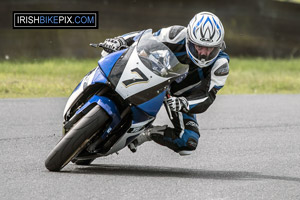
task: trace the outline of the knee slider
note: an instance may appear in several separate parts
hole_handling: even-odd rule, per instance
[[[179,151],[178,152],[180,156],[184,156],[191,155],[194,150],[196,149],[198,142],[198,141],[193,138],[189,138],[186,144],[187,144],[186,148],[183,149]]]
[[[187,142],[187,146],[189,150],[193,150],[192,151],[196,149],[198,142],[199,141],[197,141],[193,138],[189,138]]]
[[[184,136],[183,134],[182,140],[186,141],[185,142],[183,151],[184,150],[187,150],[192,151],[196,149],[198,144],[199,134],[195,132],[190,130],[186,130]]]

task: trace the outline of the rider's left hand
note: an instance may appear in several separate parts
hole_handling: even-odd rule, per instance
[[[115,51],[121,50],[121,49],[129,47],[127,45],[127,43],[123,37],[114,37],[116,38],[111,38],[107,39],[102,43],[99,44],[99,46],[101,46],[106,52],[111,53]]]
[[[178,112],[188,112],[189,110],[189,104],[186,98],[184,97],[171,97],[167,99],[167,102],[169,106],[171,111]]]

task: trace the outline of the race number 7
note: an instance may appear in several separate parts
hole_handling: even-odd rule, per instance
[[[135,84],[144,83],[148,82],[149,80],[145,74],[139,69],[137,68],[135,68],[130,71],[134,74],[140,75],[138,76],[141,78],[135,78],[126,80],[122,82],[125,86],[125,87],[129,87]]]

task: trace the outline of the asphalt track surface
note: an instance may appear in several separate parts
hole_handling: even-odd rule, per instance
[[[130,199],[212,199],[216,200],[227,199],[300,199],[300,95],[220,95],[206,113],[197,116],[201,129],[201,136],[197,150],[190,156],[182,157],[168,149],[152,142],[145,143],[135,154],[125,149],[114,155],[97,159],[91,166],[77,166],[69,163],[60,173],[50,172],[44,167],[44,159],[60,138],[62,114],[67,98],[13,99],[0,99],[0,199]],[[166,113],[161,111],[158,116],[156,124],[170,124],[166,117]]]

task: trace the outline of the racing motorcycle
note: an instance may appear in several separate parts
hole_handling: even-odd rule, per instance
[[[154,37],[151,29],[142,32],[134,38],[135,42],[128,48],[114,52],[101,58],[98,62],[98,66],[88,73],[81,81],[70,96],[66,104],[63,114],[63,136],[57,144],[49,154],[45,162],[46,168],[51,171],[59,171],[71,161],[76,164],[81,165],[88,165],[96,158],[116,153],[128,145],[140,134],[150,128],[158,112],[163,104],[166,105],[166,99],[168,95],[170,84],[175,81],[179,82],[185,77],[188,71],[188,66],[179,63],[176,57],[168,47]],[[169,108],[166,109],[170,112]]]

